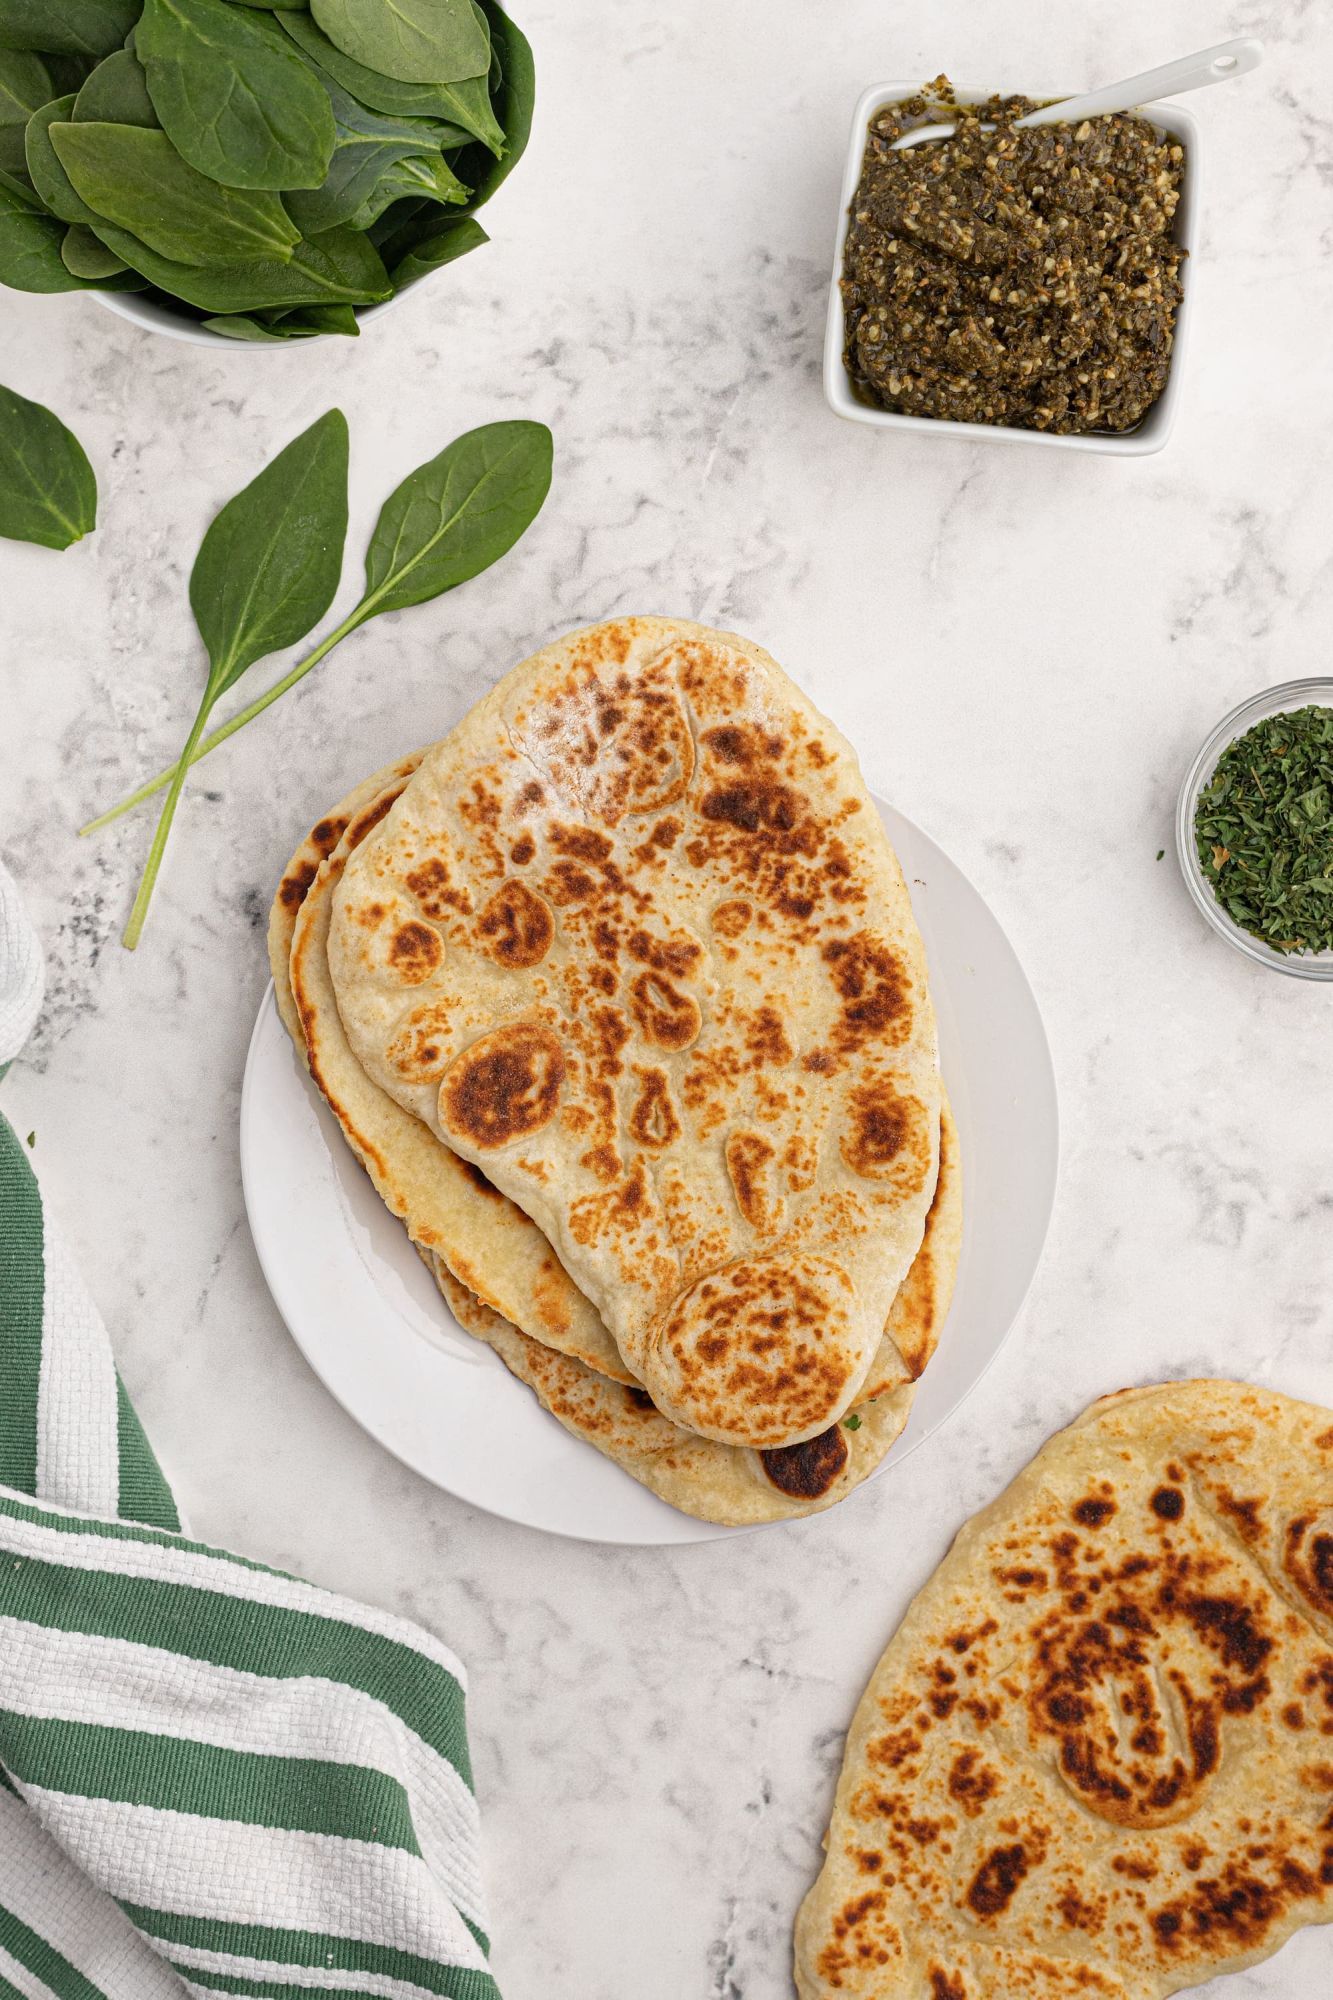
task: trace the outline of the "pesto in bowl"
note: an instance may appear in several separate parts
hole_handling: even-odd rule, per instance
[[[984,102],[960,103],[943,76],[924,92],[879,108],[871,120],[843,252],[844,364],[857,393],[880,408],[920,417],[1069,434],[1132,431],[1162,394],[1168,377],[1185,251],[1173,233],[1186,159],[1182,143],[1141,116],[1119,112],[1071,124],[1023,128],[1014,122],[1038,107],[1031,97],[994,95]],[[896,145],[914,126],[954,121],[953,136],[900,151]]]

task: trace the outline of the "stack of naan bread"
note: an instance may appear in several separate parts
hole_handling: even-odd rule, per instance
[[[454,1316],[529,1384],[556,1418],[672,1505],[712,1521],[742,1525],[828,1507],[872,1473],[900,1432],[946,1313],[962,1234],[958,1144],[942,1088],[924,954],[902,874],[849,746],[766,654],[743,639],[676,621],[632,617],[577,632],[513,669],[446,739],[370,777],[314,827],[286,869],[273,906],[269,948],[281,1013],[356,1155],[433,1269]]]

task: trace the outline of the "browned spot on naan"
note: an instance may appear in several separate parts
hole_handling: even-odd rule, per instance
[[[849,1456],[849,1447],[841,1425],[835,1426],[800,1444],[761,1451],[760,1457],[766,1476],[777,1489],[794,1498],[815,1499],[828,1492],[845,1467]]]
[[[556,1113],[566,1066],[559,1041],[549,1030],[531,1023],[519,1023],[495,1030],[466,1049],[450,1067],[440,1088],[440,1116],[447,1130],[481,1149],[497,1148],[542,1129]]]
[[[821,953],[842,1003],[840,1023],[835,1031],[835,1045],[840,1053],[847,1054],[873,1042],[897,1043],[909,1030],[914,1010],[911,983],[896,956],[869,932],[859,932],[849,938],[831,940]]]
[[[875,1078],[852,1089],[848,1099],[848,1121],[840,1143],[843,1160],[855,1172],[873,1181],[890,1183],[905,1196],[922,1187],[931,1171],[934,1133],[930,1116],[918,1097],[902,1092],[890,1078]]]
[[[1287,1526],[1283,1559],[1284,1568],[1306,1602],[1327,1619],[1333,1619],[1333,1507],[1326,1505],[1321,1509],[1316,1506],[1291,1521]]]
[[[466,885],[456,882],[447,860],[438,852],[404,875],[404,883],[426,915],[441,919],[451,912],[463,915],[470,914],[472,907],[472,897]]]
[[[702,1016],[698,1001],[663,975],[645,971],[631,982],[629,993],[631,1011],[646,1040],[664,1049],[675,1051],[687,1047],[698,1038],[702,1023]]]
[[[754,916],[753,906],[746,899],[727,899],[717,905],[712,914],[712,927],[719,936],[729,939],[739,937],[749,928]]]
[[[1030,1870],[1032,1862],[1027,1849],[1020,1841],[998,1846],[990,1852],[977,1870],[968,1890],[966,1899],[971,1911],[984,1920],[996,1917],[1006,1909]]]
[[[386,1049],[387,1060],[398,1074],[411,1083],[430,1082],[441,1076],[449,1061],[448,1043],[450,1006],[437,1004],[419,1007],[412,1012]]]
[[[742,1260],[704,1278],[677,1301],[658,1336],[678,1380],[705,1421],[724,1435],[731,1426],[741,1435],[758,1433],[759,1445],[777,1444],[824,1421],[846,1401],[850,1366],[839,1334],[854,1303],[847,1275],[824,1260],[797,1254],[787,1257],[763,1256]]]
[[[512,879],[503,883],[485,905],[478,918],[478,932],[483,952],[498,964],[513,969],[532,967],[541,962],[551,947],[555,933],[554,917],[548,904],[521,881]]]
[[[399,927],[389,945],[388,957],[391,967],[405,983],[417,984],[428,978],[441,962],[444,951],[443,941],[434,927],[412,919]]]
[[[656,1068],[637,1068],[635,1073],[639,1081],[639,1090],[630,1113],[629,1128],[632,1138],[653,1150],[658,1150],[672,1144],[681,1134],[681,1125],[665,1072]]]
[[[729,1135],[725,1145],[725,1161],[738,1206],[745,1218],[757,1231],[768,1231],[774,1227],[778,1208],[772,1189],[772,1165],[776,1149],[760,1133],[738,1132]]]

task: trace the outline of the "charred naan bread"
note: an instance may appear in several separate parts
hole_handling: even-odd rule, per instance
[[[348,854],[384,817],[423,754],[415,752],[359,786],[315,824],[284,871],[270,916],[269,947],[278,1008],[315,1081],[381,1196],[421,1249],[434,1251],[466,1293],[501,1319],[511,1355],[528,1342],[544,1350],[513,1369],[553,1407],[620,1410],[610,1393],[616,1383],[635,1384],[594,1307],[576,1288],[533,1221],[369,1080],[353,1057],[338,1015],[326,961],[329,901]],[[863,1401],[880,1398],[918,1378],[934,1351],[955,1280],[961,1246],[962,1172],[956,1129],[942,1097],[939,1175],[920,1250],[893,1304],[879,1351],[861,1391]],[[799,1476],[809,1485],[816,1453],[803,1445]],[[820,1462],[832,1479],[836,1455],[824,1446]],[[552,1374],[545,1349],[561,1357]],[[642,1397],[630,1405],[636,1412],[652,1406]]]
[[[443,1296],[464,1329],[488,1344],[567,1430],[605,1455],[658,1497],[688,1514],[719,1524],[740,1526],[800,1517],[831,1507],[876,1471],[907,1422],[919,1375],[934,1350],[952,1293],[961,1235],[961,1164],[947,1104],[942,1114],[940,1173],[921,1248],[895,1303],[852,1428],[844,1420],[799,1445],[760,1452],[699,1437],[664,1418],[641,1387],[622,1385],[524,1335],[459,1284],[441,1258],[431,1260]],[[900,1357],[915,1357],[910,1375]]]
[[[579,632],[513,670],[423,762],[386,818],[350,855],[334,895],[327,956],[347,1040],[369,1077],[535,1219],[664,1415],[717,1441],[772,1449],[819,1436],[854,1403],[877,1352],[890,1306],[918,1250],[937,1175],[940,1085],[925,963],[905,884],[850,748],[766,654],[742,639],[669,620],[625,619]]]
[[[852,1722],[822,1870],[795,1929],[797,1986],[809,2000],[1152,2000],[1269,1956],[1300,1926],[1333,1918],[1333,1413],[1235,1382],[1192,1381],[1107,1397],[1046,1446],[1003,1496],[968,1524],[890,1643]]]
[[[415,1244],[440,1254],[463,1283],[527,1334],[619,1381],[634,1381],[594,1307],[570,1280],[547,1240],[528,1216],[369,1079],[352,1054],[339,1016],[328,969],[326,945],[331,898],[349,854],[387,813],[421,754],[396,766],[377,793],[363,787],[317,827],[284,875],[283,882],[304,886],[291,922],[281,886],[270,923],[276,994],[294,1016],[293,1036],[353,1151],[391,1212],[403,1220]],[[304,881],[303,855],[322,830],[341,824],[342,832],[309,881]],[[275,958],[287,932],[287,962],[280,972]]]
[[[421,759],[414,754],[373,774],[356,787],[312,827],[284,869],[271,907],[267,935],[268,953],[279,1013],[293,1040],[302,1047],[302,1036],[287,972],[296,917],[321,865],[338,844],[351,818],[396,784],[399,789]]]

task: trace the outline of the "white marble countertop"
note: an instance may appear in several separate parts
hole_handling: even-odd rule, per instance
[[[1171,1373],[1230,1373],[1333,1402],[1333,1155],[1328,1144],[1333,992],[1251,967],[1210,935],[1188,902],[1172,856],[1171,815],[1183,768],[1218,715],[1258,686],[1327,666],[1333,294],[1333,53],[1317,7],[1137,0],[1087,13],[1022,0],[739,4],[524,0],[542,87],[531,155],[485,217],[495,238],[355,344],[216,354],[138,332],[88,299],[0,296],[4,380],[76,424],[101,477],[102,527],[66,556],[0,544],[0,847],[23,884],[50,951],[50,999],[36,1044],[3,1085],[111,1326],[128,1387],[201,1535],[422,1619],[465,1656],[494,1914],[495,1966],[507,2000],[787,2000],[791,1917],[814,1871],[844,1727],[875,1656],[960,1523],[1097,1392]],[[743,630],[769,647],[860,747],[869,779],[944,844],[994,905],[1033,978],[1055,1050],[1065,1135],[1061,1191],[1045,1261],[1014,1337],[982,1386],[928,1447],[829,1516],[675,1553],[564,1544],[472,1512],[400,1468],[333,1405],[287,1337],[257,1268],[241,1204],[236,1121],[244,1052],[266,976],[262,928],[273,881],[297,834],[362,773],[449,726],[507,665],[572,624],[626,610],[672,612]],[[1269,37],[1266,68],[1196,101],[1208,155],[1195,342],[1176,436],[1146,461],[885,435],[833,419],[818,384],[830,241],[852,103],[869,80],[951,69],[962,83],[1078,87],[1240,31]],[[377,503],[405,471],[471,423],[518,412],[550,421],[558,444],[552,500],[516,556],[449,598],[367,629],[215,760],[187,797],[141,950],[117,942],[151,829],[143,815],[88,843],[72,829],[181,742],[202,675],[184,584],[203,525],[266,456],[334,401],[353,428],[353,521],[343,599]],[[1329,1986],[1329,1936],[1310,1931],[1217,1994],[1299,2000]]]

